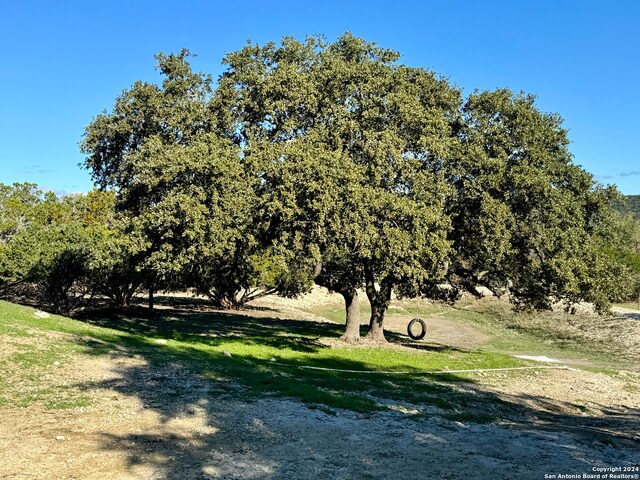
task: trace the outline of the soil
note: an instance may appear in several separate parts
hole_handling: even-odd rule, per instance
[[[486,343],[490,340],[489,336],[469,325],[466,325],[434,315],[432,315],[428,318],[427,327],[427,335],[430,343],[446,346],[450,346],[464,349],[469,348],[477,347]],[[387,318],[385,318],[385,330],[405,335],[407,334],[407,324],[416,316],[395,314],[391,311]]]
[[[254,401],[244,400],[242,387],[197,377],[175,363],[152,368],[145,360],[120,349],[106,357],[69,356],[48,373],[53,382],[75,388],[92,398],[89,406],[65,410],[48,410],[35,405],[25,408],[0,408],[0,479],[346,479],[543,479],[547,475],[580,475],[596,473],[593,468],[627,468],[631,478],[640,478],[640,375],[624,371],[614,376],[570,369],[536,370],[517,375],[506,372],[477,372],[473,382],[456,386],[471,398],[491,395],[513,406],[501,422],[488,424],[448,419],[435,408],[427,415],[416,415],[417,406],[399,405],[389,411],[366,414],[317,408],[295,401],[266,395]],[[484,343],[483,334],[444,321],[428,333],[460,346]],[[280,311],[283,316],[305,317],[295,306],[285,304]],[[398,317],[390,325],[391,329],[406,327],[407,319]],[[251,315],[264,314],[257,308]],[[487,408],[481,401],[477,408]]]

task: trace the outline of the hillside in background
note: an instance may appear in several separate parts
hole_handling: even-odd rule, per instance
[[[628,213],[633,215],[636,219],[640,220],[640,195],[626,195],[623,201],[617,202],[614,204],[614,208],[619,211],[623,213]]]

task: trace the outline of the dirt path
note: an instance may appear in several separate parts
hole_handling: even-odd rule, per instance
[[[490,337],[472,326],[462,324],[436,315],[433,315],[426,319],[427,327],[427,332],[429,343],[431,343],[459,348],[470,348],[477,347],[484,344],[491,339]],[[385,320],[385,330],[404,335],[407,335],[407,327],[411,319],[415,318],[415,315],[410,315],[394,314],[392,310]]]
[[[106,424],[101,418],[96,422],[94,412],[60,418],[54,422],[18,422],[12,427],[20,435],[21,443],[6,446],[11,448],[10,460],[0,464],[0,470],[5,478],[64,479],[209,479],[218,478],[233,479],[298,478],[321,479],[366,479],[485,478],[489,479],[544,478],[544,474],[559,472],[575,474],[592,472],[593,467],[632,466],[637,462],[637,451],[612,447],[598,442],[580,443],[570,433],[515,429],[491,425],[459,424],[444,421],[410,422],[396,412],[368,418],[347,412],[332,416],[318,410],[309,410],[294,402],[268,399],[249,404],[224,401],[216,402],[213,412],[196,414],[194,418],[168,419],[155,412],[137,412],[135,418],[114,420]],[[64,440],[54,440],[61,433],[66,434]]]
[[[523,372],[476,372],[473,383],[448,384],[469,400],[459,411],[470,414],[468,420],[450,420],[435,406],[401,404],[387,411],[365,414],[344,410],[316,408],[297,401],[265,395],[251,401],[242,386],[200,377],[178,364],[151,365],[143,358],[122,349],[97,357],[73,354],[47,371],[44,381],[90,398],[87,406],[65,410],[45,409],[37,403],[25,408],[0,407],[0,479],[126,480],[137,479],[191,480],[218,479],[519,479],[544,479],[546,475],[575,475],[567,478],[585,478],[596,469],[627,468],[630,480],[640,476],[640,401],[640,374],[623,371],[615,376],[576,370],[546,370]],[[468,349],[488,341],[484,333],[437,316],[429,322],[430,341]],[[318,319],[317,315],[302,314],[298,304],[278,300],[278,304],[264,304],[249,314],[257,317]],[[390,313],[387,327],[404,335],[410,316]],[[473,423],[485,413],[503,420],[492,424]],[[20,342],[32,341],[35,349],[44,338],[19,337]],[[0,359],[13,353],[0,342]],[[307,302],[327,302],[327,296],[314,295]],[[487,411],[501,405],[500,415]]]
[[[640,320],[640,310],[636,309],[632,309],[623,307],[612,307],[611,311],[615,314],[628,319],[636,320]]]
[[[639,466],[640,394],[626,386],[639,384],[636,376],[614,378],[586,372],[549,371],[514,378],[503,374],[479,374],[477,385],[460,384],[471,395],[490,391],[515,404],[526,404],[528,412],[539,412],[535,419],[507,418],[504,425],[486,425],[446,420],[436,415],[418,420],[405,409],[372,414],[362,414],[339,410],[330,414],[294,401],[266,396],[254,402],[242,401],[242,389],[198,377],[183,370],[178,364],[151,368],[143,359],[117,351],[109,358],[70,358],[54,372],[57,381],[82,390],[92,398],[91,406],[67,410],[46,410],[34,406],[22,409],[3,409],[0,421],[0,479],[295,479],[412,479],[441,478],[542,479],[546,473],[587,474],[594,468]]]

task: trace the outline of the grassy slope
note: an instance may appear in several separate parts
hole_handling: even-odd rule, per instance
[[[614,304],[614,306],[619,307],[625,308],[630,310],[634,310],[640,312],[640,304],[633,302],[629,302],[631,303],[620,303]]]
[[[84,405],[91,401],[81,387],[57,384],[46,381],[57,360],[72,358],[76,363],[90,356],[109,356],[116,350],[125,350],[131,355],[141,356],[152,367],[178,362],[192,374],[212,380],[218,394],[221,387],[235,397],[249,399],[266,393],[293,397],[323,408],[346,408],[359,411],[386,409],[396,404],[436,406],[456,415],[465,410],[467,400],[451,382],[470,382],[469,376],[420,373],[449,369],[470,369],[520,366],[528,363],[504,354],[484,351],[461,351],[454,349],[403,350],[384,348],[328,348],[318,342],[318,337],[339,337],[340,328],[329,324],[288,320],[266,319],[223,313],[188,313],[177,311],[166,311],[153,318],[146,318],[143,311],[131,317],[110,313],[78,321],[58,316],[42,319],[34,318],[32,309],[0,301],[0,333],[3,337],[0,351],[9,352],[0,356],[0,387],[3,392],[0,403],[15,406],[27,406],[34,403],[50,408],[71,408]],[[299,369],[297,365],[375,372],[384,371],[414,371],[414,374],[352,373]],[[166,339],[166,344],[157,344],[156,338]]]
[[[425,319],[428,326],[430,317],[435,316],[461,324],[466,324],[488,335],[491,339],[483,346],[483,350],[512,355],[517,354],[540,355],[569,360],[591,366],[588,370],[601,371],[607,373],[614,372],[616,368],[637,368],[637,358],[628,351],[620,341],[612,345],[608,338],[592,327],[599,325],[607,333],[615,333],[609,330],[607,323],[616,321],[611,319],[549,312],[525,313],[514,313],[505,303],[488,298],[480,301],[460,302],[454,306],[435,304],[427,301],[411,300],[395,301],[388,315],[391,319],[392,315],[415,316]],[[338,324],[344,324],[344,309],[335,305],[313,307],[309,312],[326,318]],[[370,312],[369,307],[364,301],[361,310],[362,318],[368,318]],[[630,304],[619,305],[628,308],[636,308]]]

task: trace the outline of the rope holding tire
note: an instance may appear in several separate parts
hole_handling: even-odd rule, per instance
[[[410,338],[414,340],[420,340],[424,338],[426,334],[426,324],[422,319],[418,318],[413,318],[409,323],[407,328],[407,332]],[[421,325],[421,330],[417,336],[413,334],[412,327],[417,324]]]

